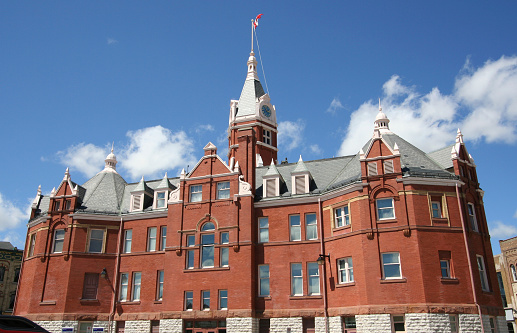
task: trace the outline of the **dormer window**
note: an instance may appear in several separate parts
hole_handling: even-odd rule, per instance
[[[143,206],[142,208],[143,202],[143,194],[134,194],[136,195],[132,195],[132,204],[131,211],[139,211],[143,210]]]
[[[266,144],[271,145],[271,131],[269,130],[265,130],[264,128],[263,133],[263,139],[262,141]]]
[[[275,179],[265,180],[266,186],[266,197],[272,197],[276,196],[276,181]]]
[[[309,170],[303,161],[301,155],[300,158],[296,165],[296,167],[291,171],[292,193],[296,195],[309,193],[310,189],[310,182],[311,176]]]
[[[163,191],[159,192],[155,192],[155,208],[166,208],[167,206],[166,201],[167,195],[167,191]]]

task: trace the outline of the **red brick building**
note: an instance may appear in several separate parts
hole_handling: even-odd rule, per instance
[[[228,135],[229,141],[228,162],[218,156],[216,147],[210,143],[204,147],[204,155],[192,170],[177,177],[129,184],[116,172],[116,158],[112,151],[106,159],[106,168],[82,185],[74,184],[67,170],[61,183],[46,197],[39,190],[33,204],[15,313],[31,318],[56,333],[70,327],[77,332],[101,331],[198,333],[205,332],[482,332],[505,332],[506,328],[480,188],[473,159],[467,152],[461,132],[457,132],[455,144],[432,153],[425,153],[390,131],[388,117],[380,110],[372,126],[373,135],[357,155],[293,163],[278,163],[276,110],[258,79],[253,51],[247,63],[248,72],[240,99],[231,102]]]

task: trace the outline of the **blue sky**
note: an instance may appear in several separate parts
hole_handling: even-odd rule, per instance
[[[10,240],[15,246],[24,247],[27,209],[41,183],[43,193],[49,193],[62,179],[66,167],[70,167],[72,180],[80,184],[102,169],[112,141],[119,161],[118,170],[128,182],[162,177],[166,170],[171,177],[198,160],[208,140],[219,146],[220,155],[225,155],[227,144],[226,135],[230,100],[239,98],[246,73],[246,62],[250,49],[250,19],[263,12],[257,32],[270,96],[276,107],[280,133],[279,159],[297,160],[300,154],[307,160],[356,153],[371,135],[379,97],[394,132],[426,151],[432,151],[453,142],[457,127],[462,129],[469,151],[476,161],[480,183],[485,193],[485,209],[492,236],[494,253],[500,252],[497,240],[517,236],[517,207],[514,191],[517,181],[510,173],[516,163],[517,123],[517,46],[515,42],[517,1],[360,1],[181,1],[3,1],[0,6],[0,106],[2,123],[0,153],[0,240]],[[264,86],[265,81],[260,66],[259,75]]]

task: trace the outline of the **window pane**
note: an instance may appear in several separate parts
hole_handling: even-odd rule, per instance
[[[309,295],[317,294],[321,293],[320,292],[319,269],[318,264],[314,262],[315,263],[308,263],[308,270],[309,280],[308,291]]]
[[[104,230],[96,229],[91,229],[90,231],[90,235],[89,252],[97,253],[101,253],[102,252],[104,236]]]
[[[124,253],[129,253],[131,252],[132,240],[132,229],[125,231],[124,251]]]
[[[123,301],[127,300],[128,284],[128,274],[126,273],[122,273],[121,275],[120,294],[119,298],[122,302]]]
[[[269,242],[269,225],[267,216],[262,218],[259,218],[259,242]]]
[[[139,272],[133,274],[133,287],[132,300],[140,300],[140,295],[141,277],[141,273]]]
[[[202,226],[201,231],[208,231],[215,230],[215,226],[212,222],[208,222],[206,223]]]
[[[214,234],[205,234],[207,235],[202,235],[202,248],[201,267],[213,267],[214,265]]]
[[[219,182],[221,183],[217,183],[217,199],[226,199],[230,198],[230,183],[228,182]]]
[[[202,301],[202,309],[209,309],[210,307],[210,291],[202,291],[202,296],[203,300]]]
[[[186,292],[185,293],[185,310],[192,310],[193,302],[193,293],[192,291],[188,291]]]
[[[160,250],[163,251],[165,249],[166,245],[166,240],[167,228],[168,227],[164,226],[162,227],[161,228],[161,235],[160,246]]]
[[[270,294],[269,283],[269,265],[262,265],[260,266],[259,267],[259,281],[260,279],[259,286],[259,294],[262,296],[267,296]]]
[[[62,252],[64,240],[65,230],[63,229],[59,230],[56,230],[54,236],[54,247],[53,252],[58,253]]]
[[[197,202],[202,201],[202,185],[194,185],[190,187],[190,201],[193,202]]]
[[[156,240],[157,228],[155,227],[150,227],[152,228],[148,228],[148,244],[147,251],[155,251],[156,249]]]
[[[397,253],[383,253],[382,255],[383,263],[386,264],[395,263],[399,263],[399,254]]]
[[[301,240],[301,233],[300,216],[298,215],[292,215],[289,217],[290,221],[290,240],[293,241],[297,241]]]
[[[221,234],[221,244],[228,244],[229,242],[229,234],[228,232],[224,232],[222,233]]]
[[[317,231],[317,225],[316,214],[306,214],[305,219],[306,217],[306,239],[309,240],[317,239],[318,238]]]
[[[292,294],[295,295],[302,295],[303,293],[303,287],[302,268],[302,264],[300,263],[291,264],[292,289]]]
[[[219,293],[219,305],[221,309],[227,309],[227,290],[220,290]]]
[[[221,248],[221,266],[228,266],[229,262],[229,248],[227,247],[223,247],[225,248]]]

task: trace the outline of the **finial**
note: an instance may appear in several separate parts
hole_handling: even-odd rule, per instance
[[[113,153],[114,149],[114,141],[112,142],[111,153]]]
[[[297,162],[302,162],[303,160],[302,159],[302,155],[299,156],[299,161]]]
[[[379,111],[382,111],[381,102],[379,97]]]
[[[70,177],[69,172],[69,168],[67,167],[65,171],[64,177],[63,179],[64,181],[69,179]]]
[[[458,127],[456,139],[456,143],[464,143],[463,138],[463,136],[460,129]]]

